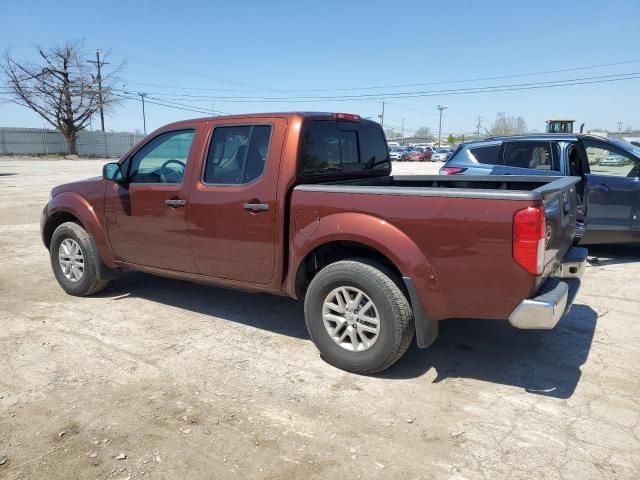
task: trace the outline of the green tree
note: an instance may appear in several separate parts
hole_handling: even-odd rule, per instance
[[[453,134],[449,134],[447,140],[449,144],[453,144],[456,143],[457,139]]]

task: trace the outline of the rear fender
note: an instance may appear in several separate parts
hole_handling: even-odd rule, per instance
[[[391,261],[402,274],[403,280],[409,291],[412,308],[423,311],[414,313],[419,342],[420,343],[420,328],[432,330],[428,325],[419,325],[420,321],[429,322],[443,318],[444,300],[440,290],[436,272],[420,248],[401,230],[384,220],[370,215],[352,212],[341,212],[317,219],[309,220],[317,224],[316,228],[309,228],[309,225],[295,225],[296,230],[291,242],[292,248],[287,288],[289,294],[295,297],[295,285],[296,273],[309,253],[327,243],[338,241],[346,241],[358,243],[378,251]],[[406,282],[410,279],[411,287]]]

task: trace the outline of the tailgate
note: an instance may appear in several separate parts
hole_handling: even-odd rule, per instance
[[[577,200],[576,184],[580,181],[580,177],[560,177],[550,183],[535,189],[542,195],[546,224],[546,246],[544,262],[545,266],[542,278],[546,278],[554,271],[573,243],[573,238],[576,222]]]

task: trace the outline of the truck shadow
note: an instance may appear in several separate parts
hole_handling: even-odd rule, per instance
[[[527,331],[514,329],[508,322],[484,320],[465,320],[459,319],[441,322],[439,339],[429,348],[421,350],[414,345],[403,359],[390,369],[379,376],[383,378],[402,379],[419,377],[433,367],[437,373],[434,384],[449,378],[471,378],[495,383],[520,387],[533,394],[565,399],[571,397],[579,381],[581,374],[580,366],[584,364],[590,351],[597,320],[597,313],[586,305],[574,305],[569,315],[563,318],[555,329],[548,331]]]
[[[580,367],[587,359],[596,325],[597,313],[585,305],[574,305],[571,311],[553,331],[524,331],[513,328],[507,322],[484,320],[454,320],[441,322],[439,339],[428,349],[418,349],[414,344],[400,361],[376,377],[397,380],[417,378],[434,368],[437,373],[436,383],[452,378],[470,378],[519,387],[535,394],[559,398],[571,398],[580,378]],[[304,340],[309,339],[305,324],[302,303],[286,297],[230,290],[153,276],[137,272],[128,272],[98,296],[110,297],[117,301],[128,298],[139,298],[260,329]]]
[[[116,300],[128,298],[140,298],[205,315],[215,317],[249,326],[300,339],[309,339],[305,323],[302,303],[287,297],[258,293],[251,293],[196,284],[188,282],[159,277],[137,272],[128,272],[112,283],[110,287],[96,296],[112,297]]]
[[[594,267],[598,267],[608,265],[623,264],[640,261],[640,245],[634,245],[622,244],[620,245],[588,245],[588,250],[590,265]]]

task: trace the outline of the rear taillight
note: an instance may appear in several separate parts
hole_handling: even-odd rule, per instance
[[[467,168],[453,167],[442,167],[438,172],[442,175],[451,175],[463,173],[466,169]]]
[[[513,235],[513,257],[516,263],[528,272],[534,275],[539,275],[543,273],[544,267],[544,260],[546,244],[546,225],[544,213],[544,208],[540,206],[534,206],[517,211],[514,216]]]
[[[360,121],[361,117],[360,116],[355,114],[341,113],[335,113],[334,118],[337,120],[352,121],[356,121],[354,122]]]

